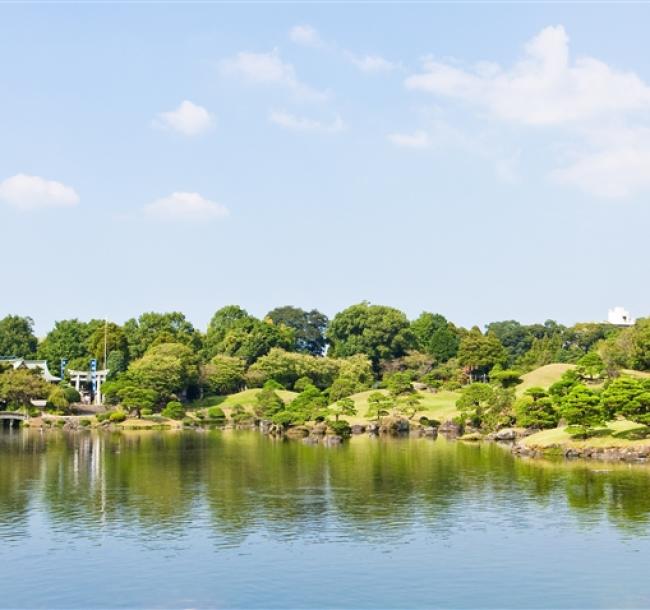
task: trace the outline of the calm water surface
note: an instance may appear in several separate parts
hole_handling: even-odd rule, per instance
[[[75,434],[21,431],[0,433],[0,608],[521,608],[650,608],[650,467],[640,466],[514,460],[508,450],[492,445],[475,446],[438,440],[354,438],[342,447],[329,448],[273,441],[252,432]]]

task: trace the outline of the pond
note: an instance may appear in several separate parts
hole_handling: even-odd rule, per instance
[[[0,608],[599,608],[650,607],[650,584],[646,563],[650,554],[650,466],[528,460],[513,457],[507,448],[440,440],[355,437],[341,446],[327,447],[272,440],[255,432],[45,432],[24,430],[0,433]]]

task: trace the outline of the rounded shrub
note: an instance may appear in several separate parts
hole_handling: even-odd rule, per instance
[[[65,397],[69,403],[79,403],[81,400],[81,396],[79,392],[75,388],[71,386],[67,386],[63,388],[63,392]]]
[[[127,416],[125,412],[121,411],[116,411],[109,414],[109,421],[113,423],[119,423],[124,422],[127,418]]]
[[[167,418],[181,421],[185,416],[185,411],[183,405],[178,401],[170,401],[162,411],[162,415]]]
[[[218,420],[222,421],[225,420],[225,414],[222,408],[218,406],[213,406],[207,409],[207,414],[209,419],[214,420]]]
[[[351,427],[348,422],[343,420],[337,421],[329,421],[328,426],[335,434],[343,437],[347,437],[351,435]]]

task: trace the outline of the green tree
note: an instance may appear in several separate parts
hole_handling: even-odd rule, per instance
[[[229,356],[215,356],[209,364],[201,366],[201,373],[202,383],[207,390],[211,393],[223,395],[235,393],[243,389],[245,382],[246,364],[243,359]]]
[[[411,330],[415,339],[417,349],[432,356],[438,362],[445,362],[456,356],[460,342],[460,336],[455,326],[446,320],[444,316],[427,312],[423,312],[418,318],[411,323]]]
[[[650,380],[641,380],[628,377],[621,377],[612,381],[602,393],[602,403],[607,417],[611,419],[616,415],[621,415],[630,420],[650,427]]]
[[[283,325],[293,330],[294,336],[294,344],[292,350],[316,356],[322,356],[326,346],[325,331],[328,324],[328,317],[316,310],[307,311],[293,306],[282,306],[274,309],[267,314],[267,318],[277,325]]]
[[[382,417],[389,415],[390,411],[395,407],[395,402],[391,397],[381,392],[373,392],[368,397],[368,409],[366,413],[366,417],[372,420],[376,420],[379,425],[381,424]]]
[[[414,340],[409,323],[404,313],[391,307],[371,304],[365,302],[352,306],[337,314],[331,322],[327,332],[331,355],[335,357],[346,357],[358,354],[366,354],[372,362],[374,369],[378,372],[380,361],[403,356],[413,344]]]
[[[284,325],[276,325],[271,322],[265,322],[249,317],[237,322],[229,329],[221,341],[217,343],[210,343],[210,348],[214,354],[221,354],[243,358],[250,365],[263,356],[269,353],[272,348],[291,349],[294,343],[293,331]]]
[[[560,413],[563,419],[570,425],[580,429],[579,435],[586,438],[593,429],[593,428],[604,423],[605,419],[605,412],[602,406],[599,394],[583,385],[580,384],[573,387],[566,396],[563,397],[560,403]]]
[[[123,331],[126,337],[130,357],[135,359],[140,358],[153,346],[163,343],[179,343],[185,345],[195,352],[199,351],[202,346],[201,336],[181,312],[160,313],[149,312],[140,315],[138,319],[130,319],[124,324]]]
[[[27,358],[31,357],[36,353],[37,347],[37,339],[33,331],[33,320],[28,317],[23,317],[15,315],[9,315],[0,320],[0,356],[13,356],[23,358]]]
[[[514,320],[506,320],[508,321],[492,322],[485,327],[488,334],[492,333],[500,342],[506,350],[508,354],[508,360],[511,365],[526,353],[532,347],[533,335],[529,328]]]
[[[153,410],[158,400],[158,396],[155,390],[129,385],[125,385],[118,390],[119,402],[129,411],[134,411],[139,419],[143,410],[148,409]]]
[[[14,408],[29,407],[31,399],[44,399],[48,396],[51,386],[43,380],[40,372],[23,368],[15,369],[12,368],[0,374],[0,400],[7,408]]]
[[[521,372],[513,369],[502,369],[495,367],[490,373],[490,380],[497,383],[504,388],[510,388],[522,383]]]
[[[508,356],[506,351],[496,336],[490,333],[483,335],[477,327],[473,327],[461,340],[459,348],[458,357],[459,363],[464,366],[469,370],[471,376],[486,374],[496,365],[502,365],[507,362]]]
[[[523,396],[516,401],[515,406],[516,421],[518,425],[526,428],[539,429],[553,428],[557,426],[559,419],[559,415],[553,404],[552,400],[544,389],[540,387],[531,387],[526,390]]]
[[[122,327],[112,322],[106,322],[100,323],[94,322],[95,328],[89,335],[87,341],[87,351],[90,356],[94,358],[103,365],[105,349],[107,356],[116,352],[121,354],[123,364],[128,363],[129,354],[127,338]],[[114,363],[116,357],[114,355]]]
[[[391,395],[395,398],[414,393],[415,391],[412,384],[411,379],[409,374],[405,372],[397,372],[386,377],[385,384]]]
[[[257,414],[266,417],[271,417],[283,410],[285,406],[283,401],[277,393],[272,388],[263,388],[256,396],[257,407],[256,410]]]
[[[631,368],[645,371],[650,369],[650,318],[646,318],[637,321],[631,332],[632,338],[632,343],[629,361]]]
[[[339,373],[342,365],[340,361],[326,357],[316,357],[309,354],[290,352],[277,348],[273,348],[265,355],[260,357],[249,369],[249,377],[254,376],[263,383],[270,379],[277,381],[284,387],[292,388],[300,378],[307,377],[313,385],[323,389],[331,385],[333,381]]]
[[[295,414],[294,421],[308,421],[313,420],[320,416],[323,417],[327,414],[327,397],[316,387],[311,385],[306,388],[288,405],[287,410]]]
[[[357,413],[355,402],[350,398],[342,398],[335,403],[336,404],[331,405],[329,409],[331,413],[335,418],[335,421],[338,422],[340,416],[355,416]]]
[[[465,417],[470,419],[474,426],[480,426],[482,420],[485,412],[489,408],[490,402],[494,397],[494,391],[492,387],[484,383],[472,383],[461,390],[461,396],[456,402],[457,408],[462,412]]]
[[[103,321],[95,320],[88,323],[76,319],[56,321],[54,327],[47,335],[38,348],[39,357],[46,360],[51,371],[58,371],[61,359],[65,358],[71,361],[76,358],[83,358],[84,362],[88,362],[92,356],[88,348],[88,340],[99,325],[103,325]]]
[[[185,411],[183,405],[178,401],[169,401],[165,407],[162,412],[163,417],[165,417],[176,420],[182,420],[185,416]]]
[[[53,386],[49,392],[47,399],[47,403],[48,407],[62,411],[67,412],[69,408],[70,404],[66,396],[65,390],[59,386]]]
[[[398,402],[398,410],[405,415],[411,420],[417,413],[422,410],[422,404],[421,406],[422,399],[421,395],[416,392],[408,393],[401,396]]]
[[[605,369],[603,361],[596,352],[589,352],[583,356],[578,360],[576,369],[579,376],[583,379],[588,379],[592,381],[596,378],[599,378],[603,374]]]
[[[186,346],[178,343],[153,345],[142,358],[131,363],[126,375],[128,381],[133,385],[155,391],[159,400],[167,400],[173,395],[188,394],[189,388],[195,388],[198,381],[198,368],[196,362],[196,354]]]

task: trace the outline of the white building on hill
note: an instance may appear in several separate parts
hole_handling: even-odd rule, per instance
[[[619,326],[630,326],[634,325],[635,321],[631,316],[629,312],[619,305],[613,308],[608,310],[608,323]]]

